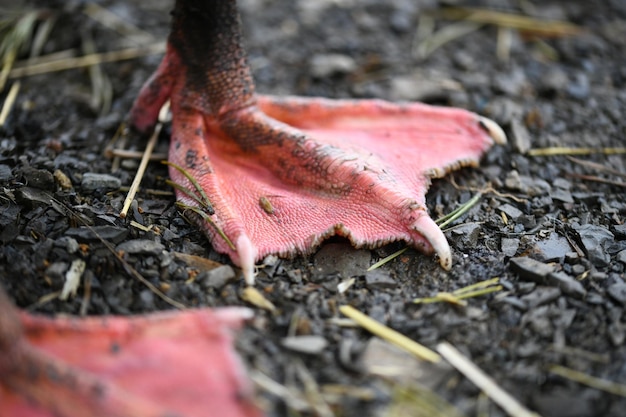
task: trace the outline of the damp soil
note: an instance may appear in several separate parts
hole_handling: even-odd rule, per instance
[[[509,144],[492,148],[479,167],[463,169],[434,182],[426,199],[433,218],[445,215],[481,192],[480,202],[447,228],[455,264],[444,272],[433,259],[410,249],[372,273],[365,268],[404,247],[400,242],[372,250],[356,250],[340,239],[332,239],[311,256],[285,260],[269,257],[257,275],[257,287],[277,307],[274,313],[255,307],[255,316],[239,334],[237,347],[251,373],[260,372],[297,393],[305,393],[302,369],[307,371],[337,416],[432,415],[414,408],[417,398],[429,389],[467,415],[506,415],[463,376],[448,368],[434,368],[389,349],[365,331],[345,324],[337,307],[348,304],[432,349],[445,340],[455,346],[525,406],[545,416],[623,416],[626,399],[573,381],[554,373],[556,364],[615,383],[626,384],[626,225],[626,156],[617,154],[530,156],[527,150],[550,147],[618,148],[626,143],[626,2],[555,1],[526,3],[524,12],[541,18],[567,21],[584,29],[577,36],[537,38],[517,30],[503,31],[488,23],[425,54],[419,32],[427,23],[422,17],[446,5],[436,1],[336,1],[242,0],[240,6],[249,56],[259,91],[270,94],[411,100],[464,107],[497,120],[509,134]],[[140,314],[174,308],[132,275],[130,266],[169,297],[189,307],[249,305],[239,297],[244,286],[240,274],[176,209],[163,165],[151,163],[129,217],[120,219],[118,212],[139,162],[127,158],[117,165],[105,152],[140,88],[160,61],[159,54],[99,66],[111,94],[110,108],[103,110],[95,96],[90,69],[74,69],[22,78],[16,104],[0,134],[0,282],[20,308],[46,315]],[[86,16],[81,2],[29,4],[53,10],[58,17],[42,54],[69,51],[79,55],[89,39],[98,53],[166,39],[171,1],[144,2],[129,0],[97,3],[146,33],[141,40],[123,35]],[[413,300],[455,290],[498,277],[501,290],[465,300],[465,306],[447,302],[415,304]],[[259,402],[270,417],[291,415],[296,404],[258,387]],[[78,258],[87,264],[77,294],[65,301],[57,299],[67,271]],[[471,6],[520,13],[518,1],[471,1]],[[180,254],[194,255],[227,265],[216,273]],[[142,151],[147,140],[132,135],[126,148]],[[155,152],[166,154],[168,143],[166,128]],[[342,293],[337,285],[352,277],[355,283]],[[436,31],[455,23],[436,17]],[[325,414],[319,403],[317,411],[303,411],[306,415]]]

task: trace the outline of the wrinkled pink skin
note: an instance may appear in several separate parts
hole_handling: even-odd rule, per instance
[[[139,131],[147,131],[155,125],[160,107],[170,98],[173,121],[169,160],[184,168],[202,185],[215,210],[212,220],[236,247],[231,247],[211,225],[199,218],[197,222],[210,239],[216,250],[229,255],[235,264],[241,266],[248,283],[253,283],[255,262],[269,254],[291,256],[310,252],[326,238],[335,234],[347,237],[356,247],[373,247],[401,239],[428,254],[436,252],[443,268],[451,267],[451,253],[445,237],[428,215],[425,206],[425,194],[432,178],[462,166],[476,165],[480,157],[494,142],[505,142],[504,132],[494,123],[466,110],[430,106],[418,103],[394,104],[378,100],[334,100],[315,98],[255,96],[252,79],[242,48],[234,1],[179,0],[174,11],[173,27],[165,57],[156,72],[143,88],[131,112],[131,122]],[[173,181],[192,190],[192,184],[173,167],[169,172]],[[177,191],[178,200],[189,205],[198,205],[182,192]],[[206,38],[207,27],[214,30]]]
[[[315,98],[259,96],[256,104],[227,114],[228,121],[199,107],[189,98],[198,93],[186,91],[180,64],[175,51],[170,47],[163,62],[135,104],[134,124],[143,129],[154,124],[161,104],[171,98],[173,118],[172,137],[169,159],[189,171],[204,188],[216,211],[213,220],[238,247],[233,251],[208,223],[198,221],[217,251],[229,254],[234,263],[243,267],[248,279],[251,275],[254,262],[269,254],[288,256],[310,252],[324,239],[334,234],[345,236],[356,246],[374,247],[396,240],[403,240],[426,253],[438,252],[443,266],[449,269],[451,261],[445,238],[426,212],[425,195],[431,180],[461,166],[476,165],[480,157],[494,142],[485,129],[482,118],[464,110],[430,106],[418,103],[394,104],[377,100],[350,101]],[[272,129],[304,138],[297,151],[284,149],[277,143],[265,146],[257,152],[245,152],[220,127],[220,123],[252,124],[254,119],[260,119],[264,129]],[[173,181],[192,188],[188,180],[176,170],[169,169]],[[287,169],[272,167],[279,159],[290,161]],[[304,158],[315,170],[303,169],[297,158]],[[195,203],[178,191],[178,199],[190,205]],[[271,211],[261,204],[261,198],[271,203]]]
[[[191,417],[221,416],[232,417],[260,417],[261,413],[251,402],[251,388],[233,348],[231,332],[252,314],[249,310],[239,308],[162,313],[131,318],[116,317],[94,318],[47,318],[16,311],[0,288],[0,416],[39,417],[162,417],[166,416]]]

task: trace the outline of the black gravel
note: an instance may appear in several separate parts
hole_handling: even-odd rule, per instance
[[[623,1],[577,2],[537,2],[532,11],[536,16],[566,20],[586,29],[579,36],[537,40],[514,31],[508,62],[496,58],[497,30],[489,25],[442,46],[426,58],[417,57],[416,32],[420,15],[445,3],[434,1],[389,1],[330,2],[241,0],[241,7],[250,59],[261,93],[414,99],[468,108],[496,119],[512,138],[508,146],[494,148],[477,169],[464,169],[434,183],[427,199],[433,218],[450,212],[482,189],[493,188],[446,233],[455,257],[451,272],[441,270],[434,260],[410,249],[375,273],[364,271],[372,263],[404,247],[398,243],[370,251],[356,251],[337,238],[308,258],[289,260],[267,258],[256,285],[277,308],[275,313],[260,309],[238,338],[238,348],[249,367],[297,390],[302,389],[300,368],[303,363],[323,391],[339,385],[366,390],[327,398],[338,416],[383,415],[401,387],[427,386],[470,417],[486,407],[478,389],[451,369],[429,369],[405,357],[407,371],[385,378],[370,376],[375,361],[400,355],[376,344],[366,331],[340,325],[338,307],[347,303],[432,349],[441,341],[451,342],[522,403],[544,416],[623,416],[626,405],[624,398],[567,380],[550,372],[551,365],[560,365],[617,383],[626,383],[626,280],[626,187],[625,155],[527,156],[527,149],[556,146],[601,148],[626,146],[626,8]],[[125,194],[119,187],[130,186],[137,164],[126,160],[116,172],[104,152],[141,86],[160,61],[158,55],[101,66],[113,86],[111,111],[104,114],[92,106],[89,71],[76,69],[24,78],[15,107],[0,132],[0,282],[19,306],[41,314],[135,314],[173,308],[136,278],[137,273],[171,298],[190,307],[241,305],[242,275],[179,215],[172,196],[151,192],[168,189],[164,166],[152,164],[126,220],[118,217]],[[43,0],[36,3],[56,10],[59,17],[43,53],[79,48],[86,33],[93,37],[98,52],[129,47],[129,40],[83,15],[77,1],[62,8]],[[160,40],[167,35],[170,1],[100,1],[101,5]],[[468,300],[465,308],[445,303],[413,304],[412,300],[450,291],[499,276],[502,291]],[[40,302],[43,297],[62,288],[66,271],[75,259],[85,260],[86,268],[77,297]],[[284,400],[261,391],[268,415],[292,416]],[[519,13],[519,1],[472,1],[474,5]],[[189,254],[228,265],[214,271]],[[503,416],[502,409],[487,403],[487,416]],[[355,281],[345,292],[338,291],[337,284],[354,277]],[[146,140],[133,136],[132,148],[142,150]],[[166,131],[155,152],[167,152]],[[437,19],[438,30],[452,22]]]

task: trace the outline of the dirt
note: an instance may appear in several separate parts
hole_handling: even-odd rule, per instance
[[[367,373],[373,364],[386,358],[369,333],[341,322],[338,306],[348,304],[432,349],[445,340],[455,346],[525,406],[545,416],[620,416],[626,404],[622,397],[556,375],[556,364],[611,382],[626,384],[626,299],[625,156],[621,154],[530,156],[527,148],[565,147],[618,148],[626,144],[626,5],[621,1],[537,3],[529,12],[540,18],[568,21],[584,30],[576,35],[536,38],[512,29],[510,46],[498,57],[498,42],[507,36],[488,23],[441,46],[426,57],[419,56],[421,17],[445,4],[437,1],[240,1],[250,61],[260,93],[314,96],[419,100],[468,108],[497,120],[509,134],[509,145],[492,148],[479,168],[463,169],[433,183],[427,199],[434,219],[450,212],[482,190],[482,199],[446,231],[455,258],[451,272],[442,270],[434,260],[410,249],[372,274],[364,267],[404,247],[400,242],[370,251],[357,251],[335,238],[314,255],[292,260],[268,259],[257,278],[257,287],[278,309],[273,313],[260,309],[238,337],[238,348],[252,374],[259,372],[301,394],[304,389],[302,370],[309,372],[331,409],[315,404],[317,415],[331,410],[341,416],[399,415],[398,404],[415,408],[417,393],[408,401],[397,393],[405,389],[420,393],[427,387],[466,415],[506,415],[463,376],[449,369],[429,369],[412,358],[405,359],[408,371],[392,371],[384,377]],[[171,194],[161,195],[150,190],[170,191],[164,180],[167,170],[158,163],[150,164],[135,206],[126,220],[118,217],[125,194],[101,184],[91,188],[84,182],[86,173],[110,174],[127,187],[132,182],[138,161],[126,159],[115,173],[105,151],[142,85],[159,62],[159,54],[100,66],[112,86],[110,111],[95,107],[89,70],[83,68],[24,77],[15,106],[0,134],[0,281],[19,307],[42,314],[136,314],[173,308],[130,273],[129,265],[171,298],[189,307],[247,305],[239,296],[244,286],[239,275],[217,277],[186,262],[177,253],[196,255],[230,265],[228,259],[212,251],[210,243],[181,216]],[[72,49],[78,55],[85,39],[91,38],[99,53],[133,46],[133,41],[83,14],[80,3],[55,4],[43,1],[30,6],[51,8],[58,17],[42,54]],[[171,2],[103,1],[98,4],[151,35],[150,41],[166,39]],[[502,288],[494,293],[467,299],[465,307],[446,302],[415,304],[413,300],[455,290],[497,277]],[[47,295],[61,290],[65,273],[75,259],[85,260],[86,268],[78,295],[65,301]],[[297,405],[267,391],[265,386],[258,387],[260,402],[269,415],[290,415]],[[316,335],[307,354],[283,345],[286,336]],[[472,6],[519,13],[517,1],[471,1]],[[113,246],[125,244],[124,264],[84,224],[93,226]],[[131,250],[137,239],[152,241],[151,249]],[[348,277],[356,282],[342,294],[336,286]],[[167,152],[166,128],[155,152]],[[145,138],[134,137],[130,147],[142,151]],[[72,182],[66,189],[59,184],[57,169]],[[436,30],[454,23],[437,18]],[[434,415],[427,412],[409,408],[411,415]]]

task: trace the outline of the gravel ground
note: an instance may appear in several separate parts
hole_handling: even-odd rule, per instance
[[[464,107],[493,118],[505,128],[511,143],[490,150],[480,168],[460,170],[434,183],[427,197],[433,218],[446,214],[482,191],[482,199],[446,231],[455,260],[451,272],[443,271],[434,260],[410,249],[378,270],[366,272],[367,266],[404,247],[400,242],[374,250],[355,250],[339,238],[330,240],[310,257],[291,260],[267,259],[257,278],[257,287],[277,308],[273,313],[260,309],[238,337],[238,348],[252,373],[262,373],[301,394],[310,375],[325,399],[313,403],[312,415],[364,416],[436,415],[418,406],[419,400],[435,393],[466,416],[506,415],[470,382],[449,367],[433,367],[397,351],[362,330],[345,324],[337,307],[348,304],[430,348],[448,340],[527,407],[545,416],[621,416],[626,406],[624,386],[619,396],[558,376],[557,364],[611,382],[625,384],[626,278],[626,157],[622,154],[531,156],[528,150],[550,147],[618,148],[626,144],[626,3],[619,0],[523,3],[509,1],[450,2],[567,21],[585,29],[575,36],[537,38],[517,30],[501,31],[488,23],[438,47],[426,56],[423,39],[427,12],[440,11],[445,2],[398,0],[338,0],[334,1],[240,0],[240,4],[251,64],[261,93],[422,101]],[[40,314],[135,314],[173,308],[129,273],[129,265],[174,300],[189,306],[248,305],[239,297],[244,287],[239,273],[178,213],[168,189],[165,167],[151,163],[132,211],[125,221],[117,215],[139,162],[124,159],[116,171],[104,152],[141,86],[160,61],[159,55],[100,65],[101,78],[93,77],[95,69],[74,69],[22,78],[16,105],[0,133],[0,282],[19,306]],[[171,1],[142,2],[130,0],[96,3],[146,32],[142,35],[124,36],[83,13],[83,4],[41,1],[31,6],[53,9],[58,18],[41,54],[72,50],[111,51],[166,39]],[[455,290],[497,277],[501,290],[466,300],[466,306],[446,302],[414,304],[413,300]],[[77,259],[87,264],[77,296],[64,301],[46,296],[61,290],[66,272]],[[295,404],[259,388],[259,400],[270,416],[293,415]],[[439,17],[431,20],[438,31],[459,24]],[[141,151],[146,141],[135,136],[127,147]],[[217,261],[225,266],[211,270],[196,257]],[[124,253],[124,266],[100,238]],[[341,294],[336,285],[353,277],[355,282]],[[167,152],[166,131],[155,152]]]

